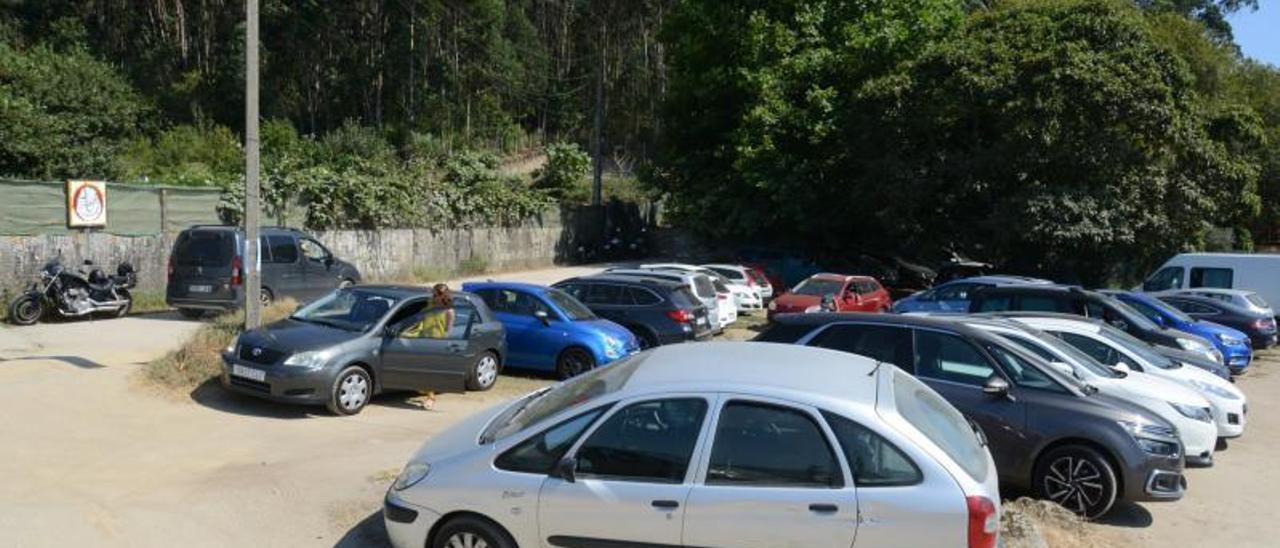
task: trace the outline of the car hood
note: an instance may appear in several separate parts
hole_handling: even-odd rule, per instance
[[[1219,334],[1223,334],[1229,337],[1241,340],[1247,342],[1249,339],[1248,335],[1236,329],[1212,322],[1203,320],[1197,320],[1191,326],[1202,336],[1215,336]]]
[[[1179,383],[1143,372],[1131,371],[1123,378],[1097,379],[1089,381],[1104,391],[1121,398],[1132,400],[1136,397],[1199,407],[1209,407],[1209,402],[1200,393]]]
[[[410,462],[415,462],[431,464],[438,463],[469,452],[479,447],[479,437],[483,429],[497,416],[521,398],[500,403],[468,416],[461,421],[428,439],[415,453]],[[489,444],[490,448],[495,444]]]
[[[596,319],[573,322],[574,327],[586,331],[593,331],[610,336],[629,344],[635,341],[635,336],[631,331],[621,325],[609,320],[601,318]]]
[[[1224,379],[1230,378],[1230,374],[1229,370],[1226,366],[1208,358],[1200,354],[1164,346],[1154,346],[1153,348],[1159,353],[1166,357],[1183,363],[1185,367],[1189,367],[1195,369],[1201,369],[1212,375],[1216,375]]]
[[[290,319],[285,319],[242,334],[239,340],[240,344],[265,347],[290,353],[329,348],[360,337],[364,334]]]
[[[822,298],[818,296],[804,295],[792,293],[787,293],[775,299],[776,307],[776,312],[802,312],[808,307],[821,304]]]

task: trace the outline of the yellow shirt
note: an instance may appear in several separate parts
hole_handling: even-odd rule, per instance
[[[407,338],[429,338],[442,339],[447,337],[449,330],[449,318],[451,309],[447,308],[433,308],[427,310],[422,320],[412,327],[404,331],[401,336]]]

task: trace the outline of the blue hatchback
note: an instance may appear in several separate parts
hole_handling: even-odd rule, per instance
[[[936,286],[928,290],[916,293],[895,302],[890,311],[899,313],[918,312],[968,312],[970,296],[974,291],[988,287],[1022,284],[1047,284],[1052,282],[1047,280],[1019,276],[987,275],[953,280]]]
[[[1234,375],[1243,372],[1252,361],[1252,351],[1248,335],[1236,329],[1207,321],[1194,319],[1176,308],[1146,293],[1108,290],[1103,292],[1111,295],[1125,303],[1159,325],[1196,335],[1212,342],[1223,355],[1223,361]]]
[[[561,378],[568,378],[638,351],[639,344],[633,333],[617,323],[597,317],[585,305],[561,290],[540,285],[502,282],[464,283],[463,290],[480,296],[506,329],[508,355],[504,361],[507,366],[555,372]]]

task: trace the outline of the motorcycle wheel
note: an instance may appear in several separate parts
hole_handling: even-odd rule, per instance
[[[28,293],[20,296],[12,302],[9,308],[8,315],[10,321],[17,325],[24,326],[35,325],[44,314],[42,299],[40,295]]]
[[[114,317],[119,318],[126,316],[131,311],[133,302],[131,294],[126,289],[118,288],[116,291],[118,296],[122,299],[126,301],[126,304],[115,312],[113,314]]]

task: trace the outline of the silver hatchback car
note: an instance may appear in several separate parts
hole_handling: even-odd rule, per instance
[[[705,343],[664,346],[647,351],[473,416],[430,440],[409,462],[386,494],[384,520],[394,546],[406,548],[483,548],[625,546],[777,547],[792,546],[847,548],[851,546],[995,547],[999,518],[998,474],[982,439],[960,413],[927,386],[893,366],[859,356],[816,348],[764,343]]]

